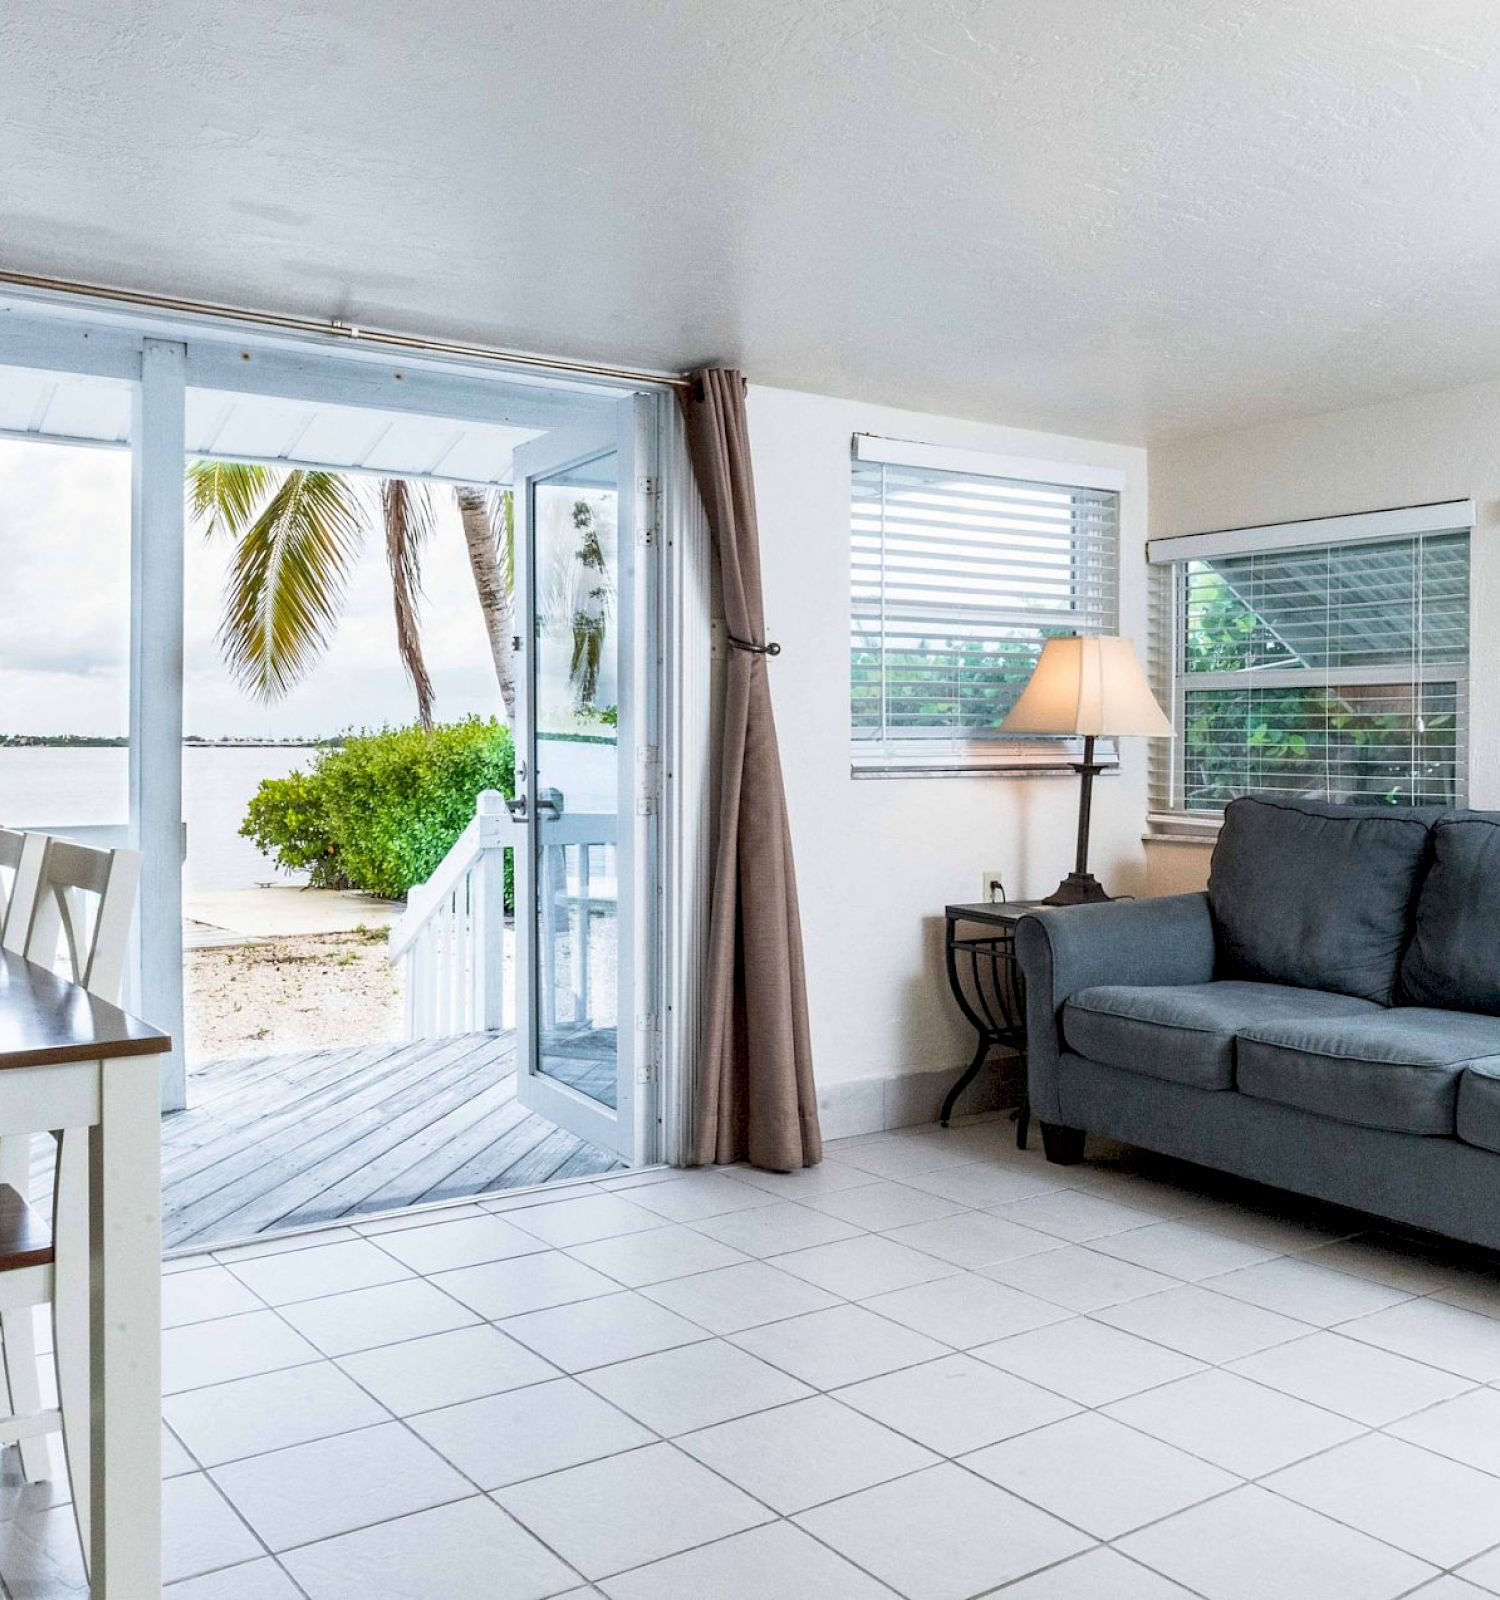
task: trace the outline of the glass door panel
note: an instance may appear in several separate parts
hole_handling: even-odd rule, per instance
[[[642,1108],[636,1104],[638,991],[649,976],[642,964],[649,943],[636,925],[652,904],[642,887],[649,820],[636,802],[637,768],[646,693],[635,530],[637,465],[645,418],[641,402],[622,401],[615,426],[555,432],[516,450],[516,588],[527,651],[517,717],[518,771],[514,809],[518,822],[516,887],[520,1092],[523,1103],[584,1138],[639,1160]]]
[[[618,760],[618,616],[614,604],[619,588],[617,452],[613,451],[533,484],[535,610],[534,641],[534,801],[537,821],[538,1071],[612,1111],[618,1110],[618,819],[622,801]]]

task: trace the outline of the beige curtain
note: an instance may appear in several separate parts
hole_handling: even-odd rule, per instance
[[[742,374],[716,368],[697,373],[685,404],[689,448],[719,561],[724,616],[729,636],[718,826],[713,878],[695,1160],[700,1164],[746,1160],[762,1168],[785,1172],[818,1162],[822,1154],[810,1049],[801,932],[785,796],[771,701],[763,608],[758,533]]]

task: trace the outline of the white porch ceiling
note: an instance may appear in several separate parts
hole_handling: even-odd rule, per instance
[[[510,483],[513,450],[541,431],[333,404],[195,389],[187,391],[186,436],[190,455],[369,471],[392,476],[429,477],[468,483]],[[117,380],[0,365],[0,435],[121,446],[130,440],[131,386]]]
[[[497,7],[480,0],[217,6],[209,28],[198,0],[53,0],[0,10],[0,262],[18,269],[605,360],[671,368],[726,358],[766,382],[1126,440],[1160,439],[1500,376],[1500,9],[1489,0],[673,0],[647,6],[568,0]]]

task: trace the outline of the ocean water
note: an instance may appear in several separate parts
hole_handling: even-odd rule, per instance
[[[188,838],[183,887],[190,892],[304,882],[306,874],[283,872],[237,831],[261,779],[281,776],[311,763],[314,747],[208,747],[188,745],[183,748],[184,816]],[[123,825],[128,817],[128,751],[124,748],[0,747],[0,825],[60,832],[77,825]],[[560,743],[544,745],[538,764],[538,785],[561,792],[567,810],[610,813],[616,811],[619,779],[616,750],[613,745]]]
[[[237,831],[261,779],[280,776],[307,764],[314,751],[300,747],[183,747],[184,815],[188,840],[183,882],[189,891],[232,889],[303,881],[305,875],[284,873]],[[124,748],[77,748],[29,747],[0,749],[0,824],[56,831],[83,824],[124,824],[128,814],[128,751]]]

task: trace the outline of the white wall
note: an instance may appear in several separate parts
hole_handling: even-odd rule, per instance
[[[758,500],[768,632],[784,649],[770,669],[786,779],[806,944],[815,1065],[829,1133],[932,1116],[932,1096],[967,1059],[975,1042],[949,997],[942,966],[943,906],[980,899],[983,872],[998,868],[1013,896],[1047,894],[1071,866],[1078,796],[1075,777],[851,778],[848,663],[851,436],[859,432],[1051,460],[1123,468],[1128,478],[1121,504],[1121,629],[1144,638],[1146,455],[1142,449],[952,419],[753,385],[748,402]],[[1143,884],[1144,752],[1141,741],[1126,741],[1122,774],[1102,779],[1096,791],[1090,867],[1116,892],[1138,892]],[[892,1090],[885,1080],[930,1075]]]
[[[1470,803],[1477,807],[1500,808],[1500,696],[1482,691],[1500,675],[1500,628],[1489,599],[1500,592],[1500,383],[1493,382],[1156,447],[1150,451],[1150,522],[1155,537],[1472,497],[1477,507],[1471,552],[1471,620]]]

